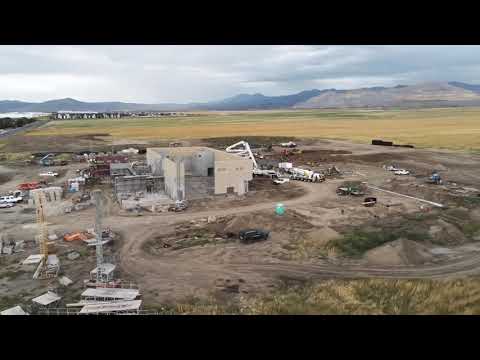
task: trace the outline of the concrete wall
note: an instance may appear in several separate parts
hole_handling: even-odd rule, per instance
[[[159,151],[154,151],[151,149],[147,148],[146,157],[148,166],[149,164],[150,166],[152,171],[152,175],[157,176],[163,176],[163,160],[164,154],[159,153]]]
[[[188,169],[191,171],[188,171],[186,167],[187,173],[191,173],[192,176],[208,176],[208,168],[214,168],[214,152],[208,149],[199,151],[193,155],[190,159],[192,160],[191,165]]]
[[[166,157],[163,161],[163,167],[165,186],[165,191],[167,195],[174,200],[185,200],[185,168],[183,160],[172,161]]]
[[[164,186],[163,182],[163,178],[155,177],[151,177],[147,175],[139,175],[135,176],[116,177],[114,181],[114,189],[117,194],[123,193],[148,192],[163,192]]]
[[[239,195],[242,195],[248,192],[248,181],[252,180],[252,162],[249,158],[241,159],[237,159],[219,160],[215,161],[215,181],[214,194],[226,194],[229,187],[233,187],[233,192]]]
[[[199,176],[186,176],[185,181],[185,187],[186,189],[185,194],[187,200],[200,199],[208,197],[214,195],[214,176],[209,177]]]

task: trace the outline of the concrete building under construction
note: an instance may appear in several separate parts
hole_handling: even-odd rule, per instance
[[[110,168],[115,192],[123,208],[131,208],[136,206],[139,200],[142,205],[147,207],[171,203],[177,200],[193,200],[221,194],[229,194],[244,195],[248,190],[248,183],[252,178],[253,163],[250,159],[241,157],[221,151],[204,147],[166,147],[164,148],[148,148],[146,153],[148,173],[143,172],[137,174],[137,170],[127,164],[119,164]],[[141,194],[141,200],[134,194]]]
[[[208,195],[229,194],[244,195],[248,190],[248,184],[252,177],[252,171],[253,165],[251,160],[221,151],[204,147],[177,147],[173,148],[148,148],[146,156],[153,176],[163,177],[165,193],[173,200],[180,200],[196,198]]]

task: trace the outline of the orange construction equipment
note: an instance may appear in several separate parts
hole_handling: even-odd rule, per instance
[[[73,241],[87,240],[90,239],[94,237],[94,235],[90,234],[87,232],[76,232],[72,233],[69,233],[64,235],[64,241],[70,242]]]
[[[17,189],[22,190],[30,190],[37,189],[41,187],[41,184],[37,182],[33,182],[31,183],[23,183],[18,185],[17,188]]]

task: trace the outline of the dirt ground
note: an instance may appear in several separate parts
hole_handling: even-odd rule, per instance
[[[289,158],[295,165],[320,170],[335,164],[343,174],[320,183],[292,182],[277,186],[269,180],[256,179],[249,184],[250,192],[244,197],[227,197],[193,202],[186,212],[124,216],[114,201],[108,186],[103,186],[108,200],[104,224],[121,236],[107,252],[115,257],[121,276],[139,284],[146,308],[152,308],[190,296],[206,297],[214,293],[222,302],[235,297],[267,293],[275,289],[279,280],[284,278],[307,279],[379,277],[384,278],[434,278],[477,274],[480,269],[480,182],[480,156],[453,152],[382,147],[330,140],[300,141],[296,139],[304,153]],[[33,272],[18,264],[27,256],[38,251],[33,240],[36,234],[35,213],[21,204],[11,209],[0,209],[0,231],[10,239],[30,241],[24,252],[12,255],[0,255],[0,296],[11,296],[2,303],[6,308],[7,301],[24,304],[53,285],[31,279]],[[63,273],[76,283],[64,291],[65,302],[73,300],[81,290],[83,281],[95,264],[94,253],[83,244],[73,244],[56,240]],[[59,234],[94,227],[95,208],[89,208],[48,219],[49,231]],[[0,168],[0,193],[13,190],[18,183],[39,180],[38,174],[45,169],[38,166],[2,164]],[[338,196],[335,190],[347,181],[354,181],[444,204],[447,208],[439,210],[415,200],[367,189],[364,197]],[[261,228],[271,231],[268,240],[248,245],[238,243],[236,234],[244,228]],[[61,176],[52,182],[57,185],[74,176],[82,164],[73,163],[61,169]],[[400,178],[381,167],[391,164],[404,167],[413,173]],[[439,171],[445,182],[443,186],[424,182],[433,169]],[[379,200],[375,206],[367,208],[361,205],[365,196],[373,196]],[[275,148],[272,153],[263,152],[266,159],[281,160],[281,148]],[[274,208],[279,201],[285,205],[286,213],[282,216],[275,215]],[[65,254],[74,249],[83,255],[78,260],[68,260]],[[68,151],[70,144],[59,144],[61,151]],[[185,145],[209,145],[198,141]]]

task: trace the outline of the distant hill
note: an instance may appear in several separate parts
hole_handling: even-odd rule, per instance
[[[216,110],[232,110],[230,109],[238,110],[261,109],[289,108],[295,105],[295,104],[303,102],[311,98],[319,95],[325,91],[315,89],[300,92],[296,94],[283,96],[265,96],[259,93],[251,95],[247,94],[242,94],[216,102],[210,102],[199,106],[202,108]]]
[[[480,86],[470,85],[471,89],[467,89],[465,85],[464,86],[452,85],[452,83],[428,83],[408,86],[398,86],[390,88],[369,88],[349,90],[340,92],[336,90],[328,91],[300,103],[295,104],[294,108],[306,109],[321,108],[348,108],[371,107],[403,107],[408,108],[442,106],[480,106]],[[477,87],[479,91],[472,91]]]
[[[480,85],[476,85],[468,84],[460,82],[449,82],[450,85],[468,90],[475,92],[480,94]]]
[[[37,103],[8,100],[0,101],[0,112],[45,112],[68,111],[95,111],[99,112],[118,111],[183,111],[206,110],[245,110],[278,109],[352,108],[371,107],[402,107],[407,108],[445,106],[480,106],[480,85],[474,85],[458,82],[439,82],[414,85],[398,85],[394,87],[375,87],[346,90],[327,89],[323,90],[312,89],[290,95],[278,96],[266,96],[260,93],[250,94],[241,94],[221,100],[201,103],[175,104],[171,103],[159,104],[145,104],[118,102],[84,102],[69,98],[53,100]]]

